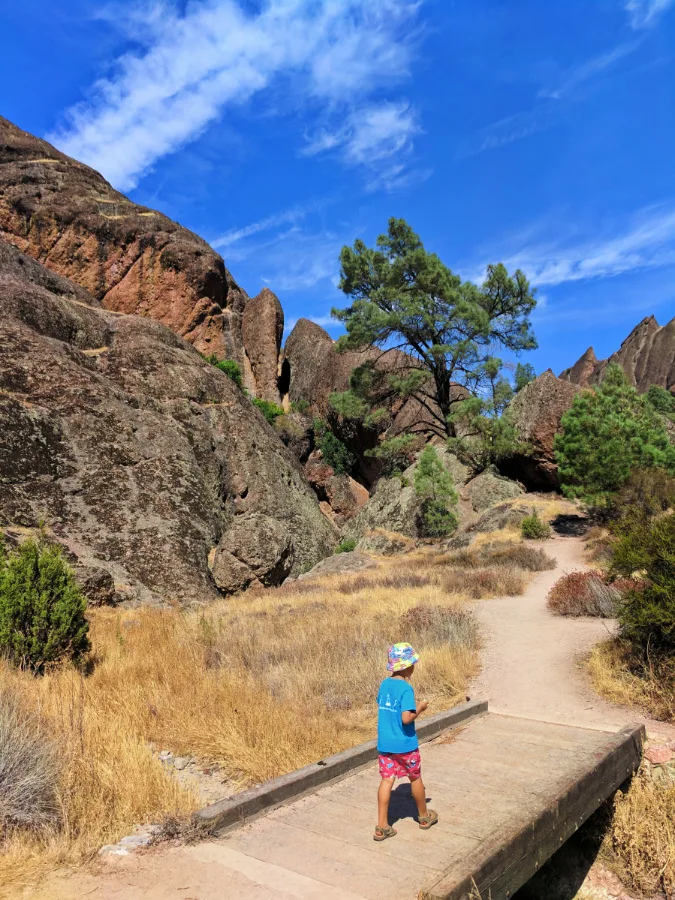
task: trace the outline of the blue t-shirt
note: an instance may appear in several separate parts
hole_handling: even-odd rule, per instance
[[[402,713],[406,711],[416,711],[416,706],[413,688],[406,680],[389,677],[382,682],[378,694],[378,738],[377,743],[378,751],[382,753],[405,753],[418,749],[419,744],[416,734],[414,721],[407,725],[402,723]]]

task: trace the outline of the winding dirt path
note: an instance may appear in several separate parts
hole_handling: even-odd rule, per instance
[[[471,696],[488,698],[492,712],[597,728],[619,728],[631,722],[643,722],[651,733],[675,738],[675,727],[652,720],[636,711],[606,702],[594,692],[583,664],[583,658],[595,644],[611,635],[615,627],[613,623],[595,618],[573,618],[551,615],[546,606],[546,597],[553,584],[566,572],[581,571],[588,568],[584,560],[582,539],[574,537],[556,537],[539,545],[557,561],[556,569],[536,575],[522,596],[491,599],[477,602],[474,606],[485,644],[482,655],[483,669],[472,685]]]

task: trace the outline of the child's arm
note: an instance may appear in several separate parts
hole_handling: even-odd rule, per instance
[[[417,717],[427,709],[429,705],[427,701],[422,701],[415,710],[402,711],[402,724],[407,725],[414,721]]]

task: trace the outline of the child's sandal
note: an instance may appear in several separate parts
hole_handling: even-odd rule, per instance
[[[418,816],[419,827],[424,830],[428,829],[438,822],[438,814],[434,810],[428,809],[427,816]]]
[[[373,834],[373,839],[378,842],[386,840],[386,839],[394,836],[398,833],[394,828],[390,826],[386,826],[386,829],[379,826],[376,826],[374,836]]]

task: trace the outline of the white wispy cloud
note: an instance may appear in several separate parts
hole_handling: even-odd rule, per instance
[[[560,239],[526,245],[511,253],[497,255],[510,270],[517,268],[522,269],[535,286],[554,286],[563,283],[611,277],[634,271],[652,269],[675,264],[675,206],[658,205],[641,210],[626,223],[610,232],[592,237]],[[485,265],[467,267],[467,271],[472,273],[469,280],[480,281],[484,277]]]
[[[655,25],[661,16],[667,9],[673,5],[674,0],[625,0],[624,7],[628,14],[631,27],[637,30],[651,27]]]
[[[176,150],[199,135],[212,122],[235,106],[243,104],[285,76],[302,97],[332,107],[337,103],[369,107],[369,98],[383,86],[390,86],[408,75],[412,45],[406,35],[419,4],[413,0],[267,0],[256,13],[240,0],[197,0],[182,13],[168,0],[116,11],[121,25],[133,30],[138,49],[117,59],[110,76],[95,83],[87,100],[67,112],[65,124],[49,137],[59,148],[98,169],[121,190],[132,189],[160,157]]]
[[[278,228],[283,225],[295,223],[302,219],[312,210],[308,207],[296,207],[264,218],[256,222],[240,227],[231,229],[210,241],[211,245],[216,249],[228,248],[256,234]]]
[[[461,159],[477,155],[487,150],[491,150],[524,139],[549,127],[552,122],[552,111],[545,107],[536,107],[531,110],[505,117],[490,124],[471,135],[460,144],[456,156]]]
[[[600,75],[613,67],[618,61],[634,52],[640,46],[641,40],[635,40],[617,46],[605,53],[585,61],[578,65],[571,68],[565,72],[555,86],[541,89],[539,97],[548,98],[558,100],[569,95],[585,83]]]
[[[360,167],[368,173],[367,190],[381,189],[392,190],[409,185],[413,180],[418,182],[421,175],[428,177],[430,170],[409,169],[410,157],[412,153],[414,136],[421,132],[416,115],[410,104],[404,101],[386,101],[358,108],[352,111],[346,123],[332,131],[323,126],[315,135],[308,138],[302,153],[309,156],[335,151],[346,164]]]

